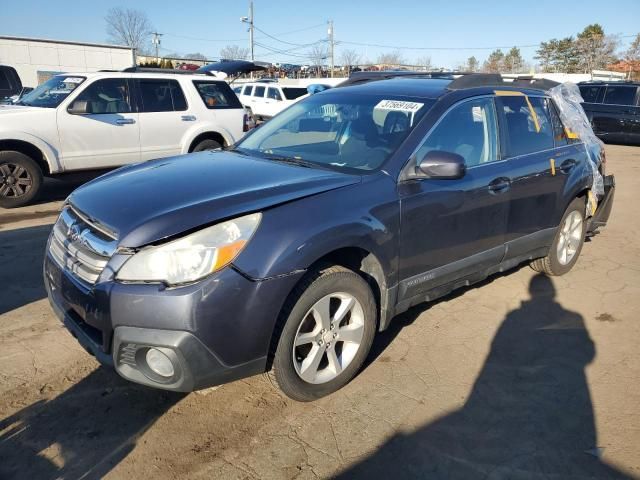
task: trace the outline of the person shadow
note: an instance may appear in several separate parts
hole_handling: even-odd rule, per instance
[[[178,393],[160,391],[131,383],[121,378],[112,370],[100,366],[55,398],[37,401],[0,421],[0,479],[24,478],[37,479],[101,479],[125,458],[133,450],[141,436],[169,409],[186,395]]]
[[[582,318],[578,313],[566,310],[555,299],[556,291],[550,278],[539,274],[531,280],[529,288],[531,298],[507,315],[493,339],[491,350],[464,406],[409,434],[398,433],[370,456],[338,475],[338,479],[410,478],[429,479],[456,479],[593,478],[602,479],[631,477],[600,460],[602,450],[598,447],[593,408],[584,368],[595,358],[595,348]]]

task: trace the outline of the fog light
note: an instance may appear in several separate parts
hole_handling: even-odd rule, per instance
[[[150,348],[146,354],[146,362],[151,371],[160,376],[167,378],[172,377],[175,373],[173,365],[168,356],[161,351],[155,348]]]

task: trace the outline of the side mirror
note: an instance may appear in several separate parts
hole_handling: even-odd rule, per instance
[[[418,177],[424,177],[438,179],[458,179],[463,177],[466,172],[466,168],[464,158],[460,155],[451,152],[431,150],[421,159],[416,167],[416,173]]]
[[[67,109],[68,113],[76,115],[84,115],[92,113],[92,105],[88,101],[84,101],[76,100]]]

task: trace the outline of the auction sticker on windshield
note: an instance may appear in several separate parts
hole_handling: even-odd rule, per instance
[[[382,100],[374,107],[375,109],[390,110],[406,112],[411,113],[415,113],[425,104],[421,103],[408,101],[388,100]]]
[[[66,77],[63,81],[63,83],[73,83],[78,84],[83,82],[84,78],[80,77]]]

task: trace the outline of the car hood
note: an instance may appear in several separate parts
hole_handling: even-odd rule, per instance
[[[115,170],[86,184],[73,192],[69,199],[70,204],[91,220],[117,235],[121,247],[135,248],[243,214],[258,211],[301,198],[360,182],[362,177],[323,169],[299,166],[228,152],[218,151],[197,153],[151,161]]]

